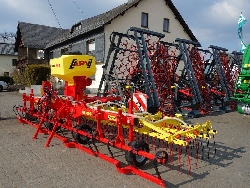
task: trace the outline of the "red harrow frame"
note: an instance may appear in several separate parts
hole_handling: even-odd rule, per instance
[[[151,181],[161,186],[165,187],[166,185],[158,169],[159,165],[171,165],[174,159],[173,154],[175,149],[177,150],[179,169],[181,168],[181,155],[186,149],[187,162],[190,167],[189,174],[191,170],[190,153],[194,153],[197,163],[199,151],[203,152],[204,144],[198,140],[206,139],[209,146],[209,139],[214,137],[217,132],[213,130],[209,121],[203,124],[191,125],[186,124],[179,115],[172,117],[164,116],[163,112],[151,113],[138,111],[133,106],[133,101],[131,97],[126,103],[122,103],[121,96],[89,96],[83,92],[87,85],[91,85],[91,81],[88,77],[95,72],[95,60],[93,56],[77,55],[69,55],[54,59],[50,62],[52,75],[55,75],[66,80],[66,87],[64,92],[65,96],[59,96],[52,86],[50,82],[44,81],[42,85],[43,95],[40,97],[35,97],[32,89],[29,95],[23,94],[23,106],[14,106],[14,111],[20,123],[25,123],[33,126],[36,130],[32,139],[38,138],[39,133],[47,134],[48,138],[45,147],[49,147],[52,140],[55,137],[61,140],[66,147],[80,149],[90,154],[103,159],[115,165],[119,172],[125,174],[133,173]],[[125,152],[124,155],[128,165],[123,165],[119,160],[115,159],[111,147],[117,148]],[[152,160],[156,174],[150,174],[140,169],[148,160]],[[98,147],[98,143],[103,143],[107,145],[109,155],[103,154]],[[72,134],[71,138],[64,134],[65,131]]]

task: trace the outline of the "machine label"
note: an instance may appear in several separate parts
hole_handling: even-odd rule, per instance
[[[60,67],[60,64],[56,64],[54,65],[50,65],[53,67]]]
[[[116,121],[117,120],[116,116],[110,115],[108,115],[108,119],[111,121]]]
[[[90,59],[87,61],[82,60],[78,61],[77,59],[73,59],[70,65],[69,69],[74,69],[75,66],[80,66],[87,65],[87,68],[90,68],[92,64],[92,59]]]
[[[82,113],[83,115],[92,116],[92,112],[88,111],[82,111]]]

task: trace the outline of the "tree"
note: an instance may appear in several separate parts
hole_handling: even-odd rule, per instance
[[[45,65],[31,64],[26,67],[23,75],[25,80],[26,86],[35,85],[41,85],[43,80],[44,81],[45,81],[49,79],[50,73],[50,67]]]
[[[16,36],[16,34],[12,32],[8,32],[4,31],[3,33],[0,33],[0,40],[4,41],[2,42],[10,41],[14,41]]]

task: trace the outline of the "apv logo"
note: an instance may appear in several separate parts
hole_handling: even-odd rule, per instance
[[[87,68],[90,68],[92,64],[92,59],[90,59],[87,61],[82,60],[78,61],[76,60],[78,59],[73,59],[70,65],[69,69],[74,69],[75,66],[80,66],[87,65]]]

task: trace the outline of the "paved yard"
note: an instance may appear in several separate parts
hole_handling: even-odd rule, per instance
[[[134,188],[138,187],[151,188],[158,186],[135,175],[123,175],[118,173],[113,165],[93,156],[76,149],[67,149],[58,139],[53,139],[50,148],[43,148],[48,135],[39,134],[38,139],[34,140],[31,139],[35,129],[28,125],[18,123],[11,108],[16,104],[21,104],[21,95],[14,92],[0,92],[0,111],[2,120],[0,120],[0,188],[19,187],[34,187],[38,188],[51,187],[76,187],[107,188],[105,187],[124,188]],[[215,138],[216,144],[216,156],[212,150],[208,160],[206,155],[203,160],[199,160],[199,164],[197,168],[195,166],[195,160],[192,160],[193,166],[189,177],[187,174],[188,169],[184,158],[182,158],[183,166],[179,174],[176,163],[172,166],[172,170],[169,170],[169,166],[159,167],[163,178],[166,182],[167,187],[183,187],[188,188],[213,187],[232,188],[237,187],[246,188],[250,187],[250,116],[239,115],[236,111],[224,114],[214,114],[195,119],[186,119],[188,123],[204,122],[208,120],[212,121],[214,129],[219,130]],[[146,171],[153,172],[150,163],[145,165]]]

